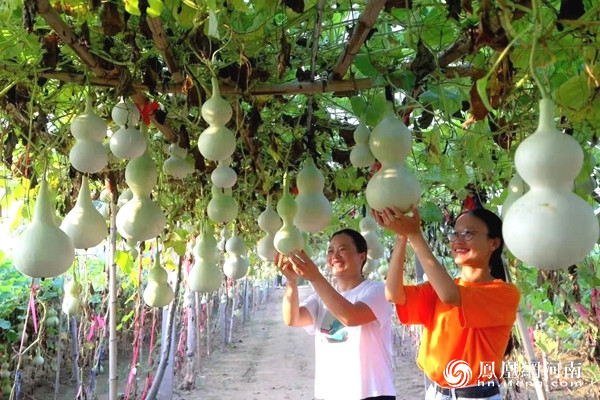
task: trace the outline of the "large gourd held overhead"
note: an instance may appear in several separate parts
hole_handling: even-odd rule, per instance
[[[368,182],[366,190],[366,197],[369,207],[381,212],[384,208],[395,206],[404,211],[408,211],[419,202],[421,194],[420,184],[409,170],[403,165],[412,147],[411,133],[403,122],[397,118],[392,107],[389,107],[383,119],[373,130],[370,136],[369,145],[372,153],[382,164],[380,170],[375,173]]]
[[[529,191],[515,201],[505,214],[503,225],[503,236],[509,250],[518,258],[528,264],[542,269],[551,270],[568,267],[579,262],[589,254],[598,238],[599,228],[592,207],[573,192],[574,181],[583,163],[583,153],[579,144],[574,138],[559,131],[554,124],[553,111],[554,105],[551,99],[543,98],[540,102],[540,110],[539,123],[536,131],[521,143],[515,152],[515,165],[518,173],[530,187]]]

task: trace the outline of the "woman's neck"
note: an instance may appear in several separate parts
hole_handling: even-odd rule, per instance
[[[352,279],[346,279],[338,277],[336,277],[336,286],[338,291],[340,292],[344,292],[352,289],[356,287],[361,284],[364,280],[364,277],[361,275],[357,277],[353,277]]]
[[[490,282],[496,279],[491,275],[490,268],[475,268],[468,266],[463,266],[462,269],[461,278],[463,281],[475,283],[481,283]]]

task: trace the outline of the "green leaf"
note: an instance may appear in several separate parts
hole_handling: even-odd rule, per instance
[[[164,242],[165,247],[168,248],[173,248],[177,255],[181,256],[182,258],[185,254],[186,250],[186,242],[182,240],[176,240],[172,241],[168,241]]]
[[[359,118],[362,118],[364,113],[366,112],[367,105],[365,100],[363,97],[359,96],[351,96],[350,101],[353,113]]]
[[[366,124],[370,126],[375,127],[381,120],[386,111],[389,106],[384,93],[379,93],[367,107],[366,110]]]
[[[371,77],[378,75],[378,71],[373,65],[370,60],[369,56],[365,54],[358,54],[354,60],[353,64],[364,76]]]
[[[476,84],[476,88],[479,95],[482,101],[482,102],[488,111],[493,112],[495,111],[489,102],[489,100],[487,94],[487,83],[488,77],[486,76],[482,78],[477,80]]]
[[[129,274],[132,270],[134,265],[130,255],[128,251],[117,250],[115,253],[115,260],[116,264],[120,267],[121,271],[125,274]]]
[[[0,329],[6,330],[10,329],[12,325],[10,322],[10,321],[0,318]]]
[[[444,217],[441,209],[434,203],[430,201],[426,201],[418,207],[420,216],[423,221],[428,222],[442,222]]]

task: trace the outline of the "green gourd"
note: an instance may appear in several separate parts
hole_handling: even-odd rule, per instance
[[[75,248],[72,240],[65,232],[61,230],[56,221],[50,197],[47,180],[41,180],[39,190],[34,209],[33,217],[31,222],[16,240],[13,252],[13,264],[18,271],[30,277],[52,277],[60,275],[68,270],[75,258]]]

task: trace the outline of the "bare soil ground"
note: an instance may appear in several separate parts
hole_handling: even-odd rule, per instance
[[[175,389],[173,394],[159,395],[156,400],[313,400],[314,360],[314,337],[307,334],[303,329],[287,327],[282,321],[281,312],[282,289],[272,289],[267,299],[253,309],[246,324],[238,322],[229,345],[215,344],[209,356],[203,356],[196,374],[196,384],[192,390]],[[418,341],[417,329],[397,326],[394,332],[395,370],[395,384],[398,400],[410,400],[423,399],[426,385],[424,375],[416,365],[415,358]],[[49,368],[34,374],[31,370],[26,375],[27,389],[23,392],[22,400],[50,400],[54,398],[53,373]],[[577,392],[555,391],[550,393],[546,400],[589,399],[598,399],[596,384],[592,384]],[[77,398],[72,380],[67,379],[69,366],[63,364],[64,372],[58,399],[69,400]],[[130,353],[123,347],[119,377],[119,391],[123,393],[129,371]],[[98,376],[97,395],[94,399],[108,400],[108,373]],[[505,394],[505,399],[516,400],[538,399],[533,389],[519,393],[512,392]],[[301,300],[309,295],[312,290],[308,287],[300,287]],[[140,374],[141,386],[145,377]]]

